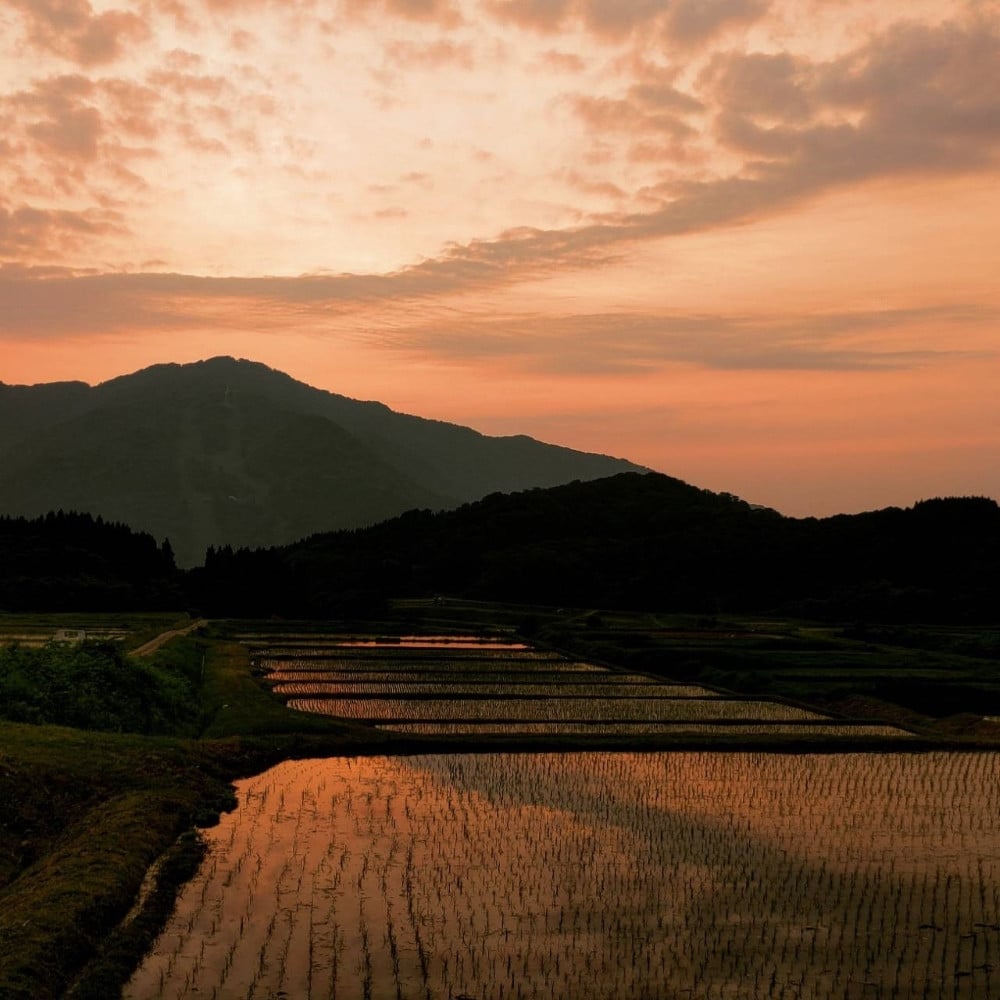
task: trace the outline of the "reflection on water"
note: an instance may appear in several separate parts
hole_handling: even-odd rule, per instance
[[[995,755],[905,755],[619,754],[451,755],[288,762],[239,785],[240,807],[207,833],[213,847],[199,875],[186,887],[172,921],[126,991],[127,997],[548,998],[741,998],[986,997],[1000,995],[1000,837]]]

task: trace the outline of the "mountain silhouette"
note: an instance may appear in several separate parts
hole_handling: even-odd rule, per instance
[[[171,541],[179,566],[200,564],[209,545],[255,547],[284,544],[317,532],[366,526],[415,508],[448,509],[484,496],[644,470],[628,461],[545,444],[525,436],[491,437],[462,426],[397,413],[380,403],[359,401],[308,386],[259,363],[220,356],[194,364],[161,364],[91,387],[79,381],[19,387],[0,384],[0,514],[34,517],[57,509],[91,513]]]
[[[1000,605],[1000,505],[985,497],[933,498],[911,506],[824,518],[792,518],[655,473],[629,474],[512,494],[494,494],[451,511],[415,511],[360,531],[324,533],[272,550],[209,550],[205,566],[190,573],[189,590],[194,606],[213,615],[323,617],[378,611],[391,598],[441,595],[518,604],[683,611],[709,615],[743,612],[843,621],[992,622]]]

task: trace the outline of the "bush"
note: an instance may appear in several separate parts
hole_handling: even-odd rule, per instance
[[[90,641],[75,645],[50,643],[41,648],[11,647],[0,651],[0,716],[11,721],[72,726],[84,729],[144,733],[148,734],[193,731],[197,728],[197,665],[201,665],[199,650],[190,643],[185,650],[171,650],[151,660],[130,659],[119,642]]]

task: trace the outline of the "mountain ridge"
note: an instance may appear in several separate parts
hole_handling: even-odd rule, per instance
[[[418,511],[354,532],[322,533],[274,550],[209,550],[204,568],[191,571],[190,591],[198,608],[213,615],[315,617],[374,613],[393,597],[426,598],[438,595],[525,605],[682,611],[706,615],[734,612],[839,621],[995,622],[1000,590],[995,568],[1000,560],[1000,504],[988,497],[945,497],[918,501],[908,508],[889,507],[858,514],[794,518],[657,473],[624,475],[488,497],[445,512]]]
[[[263,546],[290,543],[311,533],[370,525],[413,508],[447,509],[486,495],[647,470],[624,460],[551,445],[522,435],[495,438],[464,426],[396,412],[381,402],[357,400],[308,385],[258,362],[220,356],[189,364],[162,363],[91,386],[75,381],[0,388],[0,513],[28,517],[59,509],[90,512],[170,540],[181,566],[200,563],[209,545]]]

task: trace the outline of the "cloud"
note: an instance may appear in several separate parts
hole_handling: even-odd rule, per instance
[[[43,156],[55,154],[62,158],[92,160],[96,156],[103,127],[102,115],[93,105],[83,102],[95,92],[94,83],[81,75],[64,75],[49,78],[36,84],[31,90],[14,93],[1,102],[22,116],[30,116],[35,120],[26,122],[24,129],[26,137],[42,147]]]
[[[737,152],[767,162],[748,163],[749,183],[742,188],[744,196],[756,191],[762,208],[841,185],[873,178],[911,174],[956,174],[997,167],[1000,150],[1000,34],[982,35],[947,26],[934,30],[900,27],[863,50],[829,65],[799,66],[793,74],[800,80],[801,97],[794,100],[784,82],[790,67],[776,56],[768,68],[774,72],[760,74],[763,64],[759,60],[753,75],[768,77],[773,86],[762,87],[718,115],[717,134],[722,143]],[[721,77],[723,91],[745,73],[747,58],[737,56]]]
[[[750,23],[759,19],[766,13],[769,5],[768,0],[678,0],[670,8],[666,21],[666,34],[671,41],[687,45],[696,45],[704,43],[726,28],[734,25]]]
[[[28,127],[27,132],[57,154],[76,159],[93,160],[97,154],[98,143],[103,127],[101,114],[93,106],[84,108],[67,108],[48,120],[36,123]]]
[[[445,26],[454,26],[461,23],[462,18],[453,0],[343,0],[343,10],[349,14],[357,16],[363,14],[380,13],[413,21],[433,22]]]
[[[147,140],[153,140],[159,133],[158,114],[160,95],[154,88],[122,79],[105,78],[100,81],[100,91],[106,100],[106,113],[116,134]]]
[[[388,347],[453,363],[484,362],[502,363],[515,369],[555,375],[574,375],[594,373],[645,374],[669,364],[684,363],[715,370],[848,371],[884,371],[922,366],[945,357],[981,357],[961,349],[920,351],[876,349],[858,342],[865,335],[900,327],[932,328],[944,323],[979,327],[1000,318],[998,310],[977,306],[948,306],[924,308],[808,315],[647,314],[622,312],[586,315],[489,317],[438,322],[384,336],[383,344]]]
[[[123,232],[123,219],[118,213],[105,209],[92,209],[81,211],[42,209],[27,204],[11,208],[0,201],[0,258],[36,257],[53,256],[78,248],[91,238]],[[12,305],[0,290],[0,315]],[[0,317],[0,326],[14,319],[9,314]]]
[[[104,168],[118,176],[123,162],[135,152],[122,144],[130,137],[148,141],[156,137],[154,110],[159,98],[152,89],[117,78],[92,79],[79,74],[63,74],[36,80],[30,88],[0,97],[0,112],[7,111],[6,128],[16,152],[6,164],[8,197],[18,190],[24,195],[48,182],[52,190],[91,189],[102,185]],[[31,182],[27,188],[12,181],[11,173]]]
[[[595,97],[588,95],[579,95],[569,100],[576,115],[593,131],[603,136],[613,131],[646,136],[653,134],[666,135],[676,139],[694,135],[695,130],[675,108],[682,108],[679,93],[677,103],[658,102],[649,99],[649,95],[643,93],[641,87],[633,87],[628,98]]]
[[[447,39],[439,39],[428,43],[420,43],[399,41],[389,45],[386,50],[386,55],[395,68],[407,68],[434,69],[448,65],[455,65],[468,70],[473,69],[475,64],[474,53],[471,45],[457,43]]]
[[[525,28],[546,31],[554,31],[561,26],[575,6],[572,0],[494,0],[489,6],[489,10],[500,19],[511,22]]]
[[[705,42],[732,25],[749,23],[763,16],[768,9],[768,0],[491,0],[487,9],[497,18],[529,30],[553,33],[564,30],[568,25],[579,25],[598,38],[610,41],[621,41],[640,27],[647,31],[656,26],[668,43],[688,46]]]
[[[120,10],[109,10],[96,14],[88,0],[4,0],[7,4],[21,14],[30,42],[35,46],[83,66],[91,66],[109,63],[116,59],[131,45],[144,41],[149,35],[149,30],[144,20],[134,13]]]
[[[587,64],[585,60],[577,54],[555,50],[547,50],[541,57],[541,62],[549,68],[562,72],[576,74],[584,70]]]
[[[807,61],[787,53],[725,53],[714,56],[700,76],[700,86],[709,92],[714,103],[727,111],[797,121],[803,120],[815,110],[816,103],[811,80],[815,67]]]
[[[200,74],[174,69],[152,71],[148,78],[149,84],[159,89],[167,90],[184,97],[193,95],[211,100],[219,100],[226,92],[229,87],[227,80],[222,76],[210,74]]]
[[[833,189],[872,179],[923,173],[941,175],[995,169],[1000,151],[1000,28],[974,20],[929,26],[899,25],[842,56],[822,62],[793,56],[729,52],[711,59],[705,72],[682,87],[670,71],[643,68],[613,96],[575,95],[566,103],[599,139],[614,130],[631,140],[621,148],[653,157],[663,149],[664,162],[644,161],[640,171],[657,179],[631,192],[624,177],[562,173],[563,180],[645,210],[602,215],[570,229],[513,228],[490,238],[450,244],[423,261],[389,274],[308,276],[294,279],[201,279],[179,275],[108,275],[97,277],[25,278],[3,285],[3,294],[37,299],[41,313],[57,320],[46,294],[70,302],[77,288],[101,287],[109,302],[94,311],[102,323],[123,324],[138,301],[157,322],[189,322],[184,317],[227,297],[274,301],[284,308],[318,301],[353,309],[359,303],[495,288],[576,268],[598,267],[623,255],[632,243],[686,234],[765,217]],[[94,159],[117,157],[112,123],[128,120],[138,136],[144,123],[166,131],[188,121],[169,100],[207,110],[185,141],[219,153],[243,143],[226,117],[229,92],[222,77],[198,73],[199,67],[182,54],[174,60],[184,65],[147,78],[147,85],[68,74],[48,78],[10,97],[24,121],[21,131],[3,136],[9,147],[29,141],[37,147],[41,186],[65,183],[65,161],[86,176],[88,199],[58,213],[40,199],[8,185],[0,206],[0,255],[38,260],[51,248],[85,245],[86,239],[123,230],[122,218],[101,210],[79,211],[79,204],[98,205],[118,192],[93,166]],[[677,158],[685,148],[700,149],[708,136],[727,154],[726,173],[676,176]],[[17,315],[18,328],[38,332],[44,327],[23,308]],[[396,199],[388,199],[380,208],[392,211]]]
[[[948,23],[935,27],[898,26],[835,61],[815,63],[789,56],[730,53],[715,57],[699,81],[697,97],[667,90],[670,104],[700,101],[713,118],[713,136],[726,152],[740,156],[743,162],[726,175],[693,180],[672,178],[643,192],[661,199],[650,211],[602,219],[559,235],[542,231],[522,236],[510,250],[522,262],[534,257],[540,264],[564,247],[578,263],[588,252],[610,252],[617,244],[695,232],[764,216],[836,188],[873,179],[917,174],[944,175],[997,168],[1000,151],[1000,28]],[[611,128],[628,133],[645,160],[663,148],[666,168],[673,166],[681,144],[662,141],[692,134],[686,115],[660,111],[641,98],[652,96],[641,79],[623,98],[596,98],[582,94],[568,100],[601,142]],[[485,261],[500,249],[482,242],[466,251]]]
[[[647,22],[661,15],[666,5],[662,0],[579,0],[577,5],[579,13],[587,27],[595,33],[606,37],[617,38],[626,35],[639,25]]]
[[[1000,22],[984,23],[973,20],[965,24],[949,23],[935,27],[903,24],[874,40],[870,46],[816,72],[813,88],[817,99],[838,107],[859,108],[868,115],[872,128],[889,127],[898,135],[927,133],[931,144],[949,143],[954,139],[995,147],[1000,139]]]
[[[252,311],[256,325],[280,329],[296,318],[327,318],[339,308],[350,311],[398,297],[419,296],[428,284],[416,275],[305,275],[297,277],[213,278],[174,273],[96,273],[57,267],[32,267],[15,264],[0,264],[0,335],[15,338],[57,338],[66,334],[103,333],[148,329],[201,328],[208,319],[214,326],[247,329]],[[27,208],[11,211],[0,206],[0,256],[14,257],[54,240],[76,234],[89,235],[110,225],[107,221],[86,213],[44,212]]]
[[[553,33],[562,30],[571,24],[580,24],[595,35],[611,40],[622,39],[639,25],[660,17],[668,6],[663,0],[492,0],[488,5],[488,10],[499,19],[529,30]]]
[[[514,370],[560,375],[599,373],[642,375],[679,362],[713,370],[874,371],[909,369],[948,359],[996,360],[1000,351],[975,353],[960,346],[940,349],[893,349],[886,333],[981,328],[1000,320],[998,309],[973,303],[916,308],[807,314],[647,313],[625,311],[585,314],[533,314],[499,315],[469,304],[432,309],[425,294],[445,277],[440,271],[412,269],[392,275],[308,275],[286,278],[206,278],[177,274],[80,274],[57,268],[30,268],[0,265],[0,337],[14,340],[60,338],[73,335],[131,333],[204,328],[271,331],[278,334],[297,328],[322,336],[336,318],[338,331],[351,330],[371,346],[450,364],[491,362]],[[0,242],[4,237],[5,214],[0,210]],[[402,311],[380,312],[386,306],[400,306]]]

